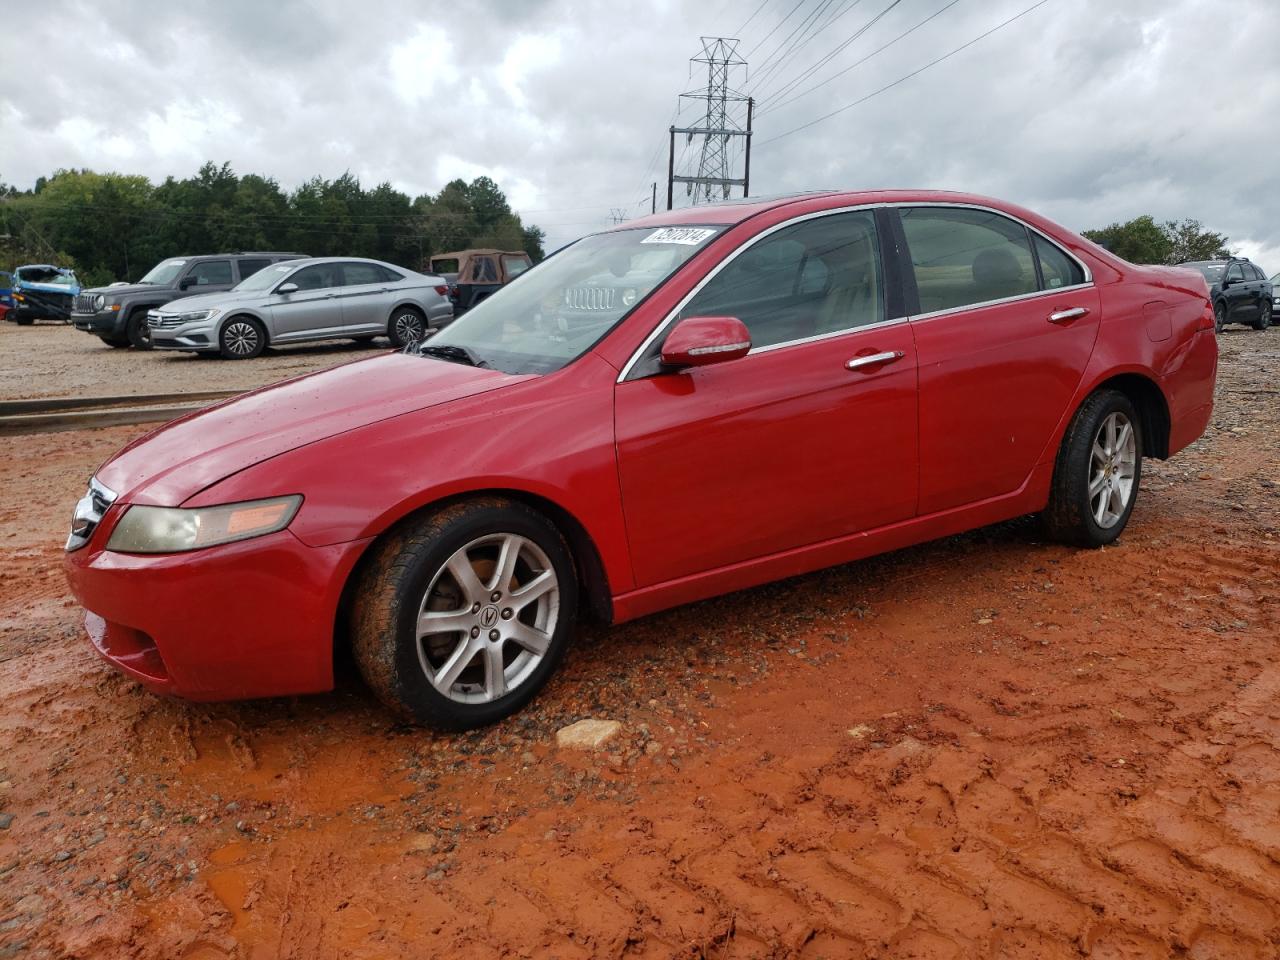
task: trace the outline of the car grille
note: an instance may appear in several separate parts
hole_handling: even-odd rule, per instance
[[[607,287],[582,286],[567,289],[565,295],[565,305],[571,309],[586,310],[608,310],[613,309],[617,293],[615,289]]]
[[[154,311],[149,311],[147,316],[148,326],[152,329],[172,329],[180,326],[182,322],[180,316],[176,314],[165,314]]]
[[[117,498],[117,494],[99,482],[96,478],[91,478],[87,493],[77,504],[74,511],[71,531],[65,547],[68,553],[85,546],[108,509]]]
[[[79,294],[74,299],[73,312],[81,314],[88,314],[95,313],[96,309],[94,305],[96,299],[95,295],[91,295]]]

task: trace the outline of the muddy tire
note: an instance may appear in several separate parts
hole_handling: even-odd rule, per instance
[[[1259,316],[1253,323],[1254,329],[1260,332],[1266,331],[1271,326],[1272,320],[1272,307],[1269,299],[1259,307]]]
[[[130,346],[129,340],[106,336],[99,336],[99,339],[108,346],[117,349],[126,348]]]
[[[126,323],[126,337],[131,346],[139,350],[148,350],[152,349],[151,335],[145,310],[139,309],[132,312],[129,316]]]
[[[402,348],[411,342],[421,341],[426,336],[427,330],[426,320],[421,312],[413,308],[397,308],[389,318],[387,334],[393,346],[397,348]]]
[[[439,729],[462,730],[493,723],[520,709],[533,698],[559,664],[575,625],[578,601],[576,576],[570,551],[559,532],[545,517],[522,504],[497,497],[462,502],[401,523],[384,537],[364,563],[355,585],[351,615],[352,649],[360,672],[379,698],[402,717]]]
[[[1064,437],[1057,457],[1048,506],[1042,517],[1047,534],[1057,541],[1083,547],[1098,547],[1111,543],[1118,538],[1126,526],[1139,493],[1143,448],[1140,420],[1129,398],[1117,390],[1105,389],[1091,394],[1076,413]]]
[[[219,352],[223,358],[235,360],[253,359],[261,355],[267,344],[267,336],[264,328],[257,320],[246,316],[235,316],[226,321],[219,332]]]

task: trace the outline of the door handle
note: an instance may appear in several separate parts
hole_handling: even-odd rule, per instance
[[[855,370],[875,365],[888,364],[901,359],[904,355],[904,351],[887,351],[880,353],[855,357],[847,361],[845,365],[847,370]]]
[[[1048,322],[1059,324],[1066,323],[1079,318],[1086,316],[1089,312],[1088,308],[1082,307],[1075,307],[1051,313],[1047,318]]]

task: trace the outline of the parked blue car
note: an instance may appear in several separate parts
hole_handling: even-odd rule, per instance
[[[37,319],[44,318],[69,322],[74,299],[80,293],[80,285],[73,271],[69,269],[46,264],[34,264],[16,267],[12,275],[10,296],[13,303],[5,318],[21,325],[30,325]]]

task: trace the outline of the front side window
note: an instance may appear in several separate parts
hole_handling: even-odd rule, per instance
[[[1037,278],[1027,231],[1023,225],[994,212],[966,208],[917,207],[904,209],[900,213],[918,291],[920,312],[925,314],[1013,297],[1038,291]]]
[[[1237,262],[1232,264],[1227,268],[1226,279],[1232,281],[1243,281],[1243,272],[1240,263]]]
[[[228,285],[232,284],[232,268],[229,260],[201,261],[193,266],[184,281],[189,286]]]
[[[423,344],[423,354],[446,359],[464,357],[508,373],[544,374],[560,369],[586,352],[638,304],[721,231],[721,226],[634,228],[587,236],[529,270],[519,283],[504,286]]]
[[[852,329],[884,320],[884,302],[881,260],[874,215],[868,210],[824,216],[794,224],[765,237],[741,252],[719,272],[680,310],[680,317],[705,316],[734,316],[743,322],[750,332],[753,349]]]
[[[1039,235],[1033,235],[1036,253],[1040,263],[1044,289],[1055,289],[1085,283],[1084,273],[1079,264],[1054,244]]]
[[[290,277],[288,281],[297,285],[299,291],[315,290],[336,287],[341,285],[339,270],[339,265],[335,263],[313,264],[299,270]]]

